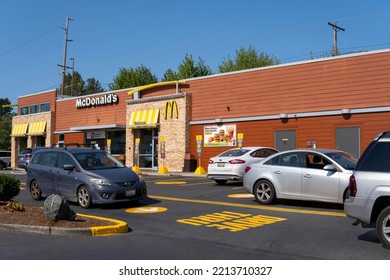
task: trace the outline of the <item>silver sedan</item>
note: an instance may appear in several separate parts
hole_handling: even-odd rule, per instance
[[[249,164],[257,162],[269,156],[278,152],[276,149],[268,147],[258,147],[248,147],[236,148],[228,150],[216,156],[209,159],[208,172],[208,178],[215,180],[217,184],[225,184],[228,180],[237,181],[241,181],[245,173],[245,169]]]
[[[274,155],[258,163],[253,164],[247,167],[243,180],[244,188],[255,196],[256,200],[261,204],[269,204],[273,202],[277,199],[289,199],[326,202],[343,204],[345,197],[350,177],[357,161],[353,156],[343,151],[327,149],[299,149],[282,152]]]

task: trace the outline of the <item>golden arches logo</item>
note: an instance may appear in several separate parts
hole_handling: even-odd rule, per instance
[[[170,118],[176,117],[174,118],[178,119],[178,114],[179,116],[177,103],[174,99],[173,101],[167,101],[165,105],[164,112],[164,119],[167,119],[169,115]]]

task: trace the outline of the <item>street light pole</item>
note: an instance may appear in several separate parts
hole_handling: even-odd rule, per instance
[[[70,59],[72,62],[72,72],[71,87],[71,96],[73,96],[73,92],[74,78],[74,58],[70,58]]]

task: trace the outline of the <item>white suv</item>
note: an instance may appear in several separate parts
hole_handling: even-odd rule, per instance
[[[347,195],[344,205],[344,210],[347,216],[357,219],[354,225],[360,224],[364,227],[372,227],[377,229],[378,237],[384,247],[390,249],[390,131],[386,131],[377,135],[365,150],[360,158],[350,179]]]

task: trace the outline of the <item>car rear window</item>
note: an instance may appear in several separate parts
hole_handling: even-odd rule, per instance
[[[233,157],[242,156],[250,151],[249,149],[238,149],[234,150],[230,150],[220,154],[219,157]]]
[[[7,151],[0,151],[0,157],[10,157],[11,156],[11,152]]]
[[[31,153],[33,151],[30,149],[24,149],[19,153],[22,155]]]
[[[360,171],[383,172],[390,172],[390,156],[389,158],[390,150],[390,142],[376,142],[365,156],[361,158],[361,162],[359,162],[357,169]]]

